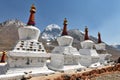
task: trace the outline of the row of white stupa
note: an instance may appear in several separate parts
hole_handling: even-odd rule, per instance
[[[49,64],[48,65],[49,68],[55,70],[64,70],[68,68],[68,67],[65,66],[72,66],[73,69],[85,68],[86,67],[96,68],[107,64],[106,62],[109,60],[111,55],[107,53],[105,48],[105,44],[101,42],[100,33],[98,34],[99,40],[98,38],[98,42],[96,45],[93,41],[89,40],[88,34],[88,30],[89,29],[85,28],[85,40],[81,42],[81,45],[82,49],[79,49],[79,52],[76,48],[72,47],[73,39],[72,37],[67,35],[67,32],[65,27],[67,26],[65,22],[66,22],[66,20],[65,18],[63,32],[62,31],[62,36],[57,38],[57,39],[59,46],[55,47],[52,52],[51,55],[51,60]],[[100,53],[99,55],[97,52],[97,51]]]
[[[49,55],[44,48],[44,47],[41,42],[38,41],[39,35],[40,35],[40,31],[37,27],[33,26],[35,25],[34,18],[34,14],[36,11],[36,9],[34,5],[32,5],[30,12],[31,13],[30,16],[27,26],[23,26],[18,29],[19,36],[19,40],[17,44],[13,50],[8,52],[7,54],[8,58],[7,59],[7,64],[10,66],[7,68],[11,69],[16,68],[25,68],[34,67],[38,67],[42,68],[45,67],[52,70],[57,70],[57,71],[69,69],[78,69],[88,67],[97,67],[102,65],[103,64],[104,66],[105,58],[107,57],[109,58],[108,54],[98,54],[96,51],[96,50],[105,51],[105,44],[103,43],[96,44],[92,41],[88,39],[88,32],[86,27],[85,36],[85,41],[81,42],[82,49],[77,50],[76,48],[72,47],[73,38],[72,37],[67,35],[67,21],[65,18],[64,23],[64,27],[63,31],[62,36],[58,37],[57,39],[59,46],[55,47]],[[50,58],[50,62],[47,62],[48,58]]]

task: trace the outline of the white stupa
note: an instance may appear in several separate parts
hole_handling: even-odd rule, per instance
[[[81,54],[80,64],[84,66],[89,67],[90,65],[95,63],[99,61],[99,55],[94,48],[95,48],[95,43],[93,41],[89,40],[88,33],[88,29],[86,26],[85,31],[85,35],[84,40],[85,41],[81,42],[82,49],[79,50],[80,56]]]
[[[62,34],[62,36],[57,38],[57,43],[58,41],[59,46],[55,47],[52,52],[51,55],[51,61],[48,65],[49,70],[50,69],[56,70],[60,71],[58,70],[65,70],[70,68],[71,65],[73,69],[77,68],[79,65],[79,69],[81,67],[79,63],[80,57],[79,51],[77,51],[77,49],[73,47],[72,46],[73,38],[70,36],[68,36],[67,29],[67,22],[66,17],[64,21],[64,26]],[[66,65],[70,67],[68,67],[66,69]]]
[[[27,24],[27,26],[23,26],[18,29],[19,36],[19,40],[17,44],[13,50],[8,53],[8,60],[9,66],[13,68],[20,67],[44,67],[45,64],[46,66],[46,59],[50,57],[50,55],[48,54],[46,54],[46,49],[45,51],[44,47],[41,42],[38,41],[39,35],[40,35],[40,31],[37,27],[33,26],[35,25],[34,19],[34,15],[36,11],[36,9],[34,5],[33,4],[30,11],[30,15],[29,20]]]
[[[98,52],[100,57],[99,62],[104,65],[105,63],[105,65],[109,63],[106,63],[109,61],[112,55],[110,53],[109,55],[107,51],[106,50],[106,44],[102,42],[100,32],[98,32],[98,42],[99,43],[95,44],[95,47],[97,51]]]
[[[98,42],[99,43],[95,44],[96,50],[101,50],[105,51],[106,49],[106,44],[101,41],[101,36],[99,31],[98,33]]]

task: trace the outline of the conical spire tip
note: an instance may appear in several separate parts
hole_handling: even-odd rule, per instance
[[[67,22],[68,22],[66,18],[64,18],[64,23],[62,24],[67,24]]]
[[[89,40],[88,32],[88,28],[89,27],[85,26],[85,31],[84,40]]]
[[[102,42],[101,37],[101,35],[99,31],[98,34],[98,43],[101,43]]]
[[[36,12],[36,8],[34,4],[32,4],[30,11],[30,12],[34,12],[35,13]]]

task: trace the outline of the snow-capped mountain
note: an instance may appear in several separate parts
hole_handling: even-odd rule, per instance
[[[54,40],[59,36],[61,35],[62,30],[59,26],[55,24],[50,24],[52,25],[48,25],[41,34],[41,38],[47,41]],[[84,39],[84,32],[78,29],[70,29],[72,30],[68,30],[68,35],[73,37],[75,40],[79,41],[83,41]],[[95,42],[97,42],[97,38],[96,38],[92,36],[90,36],[90,39],[94,41]]]
[[[16,20],[12,19],[9,19],[11,20],[8,20],[2,23],[0,23],[0,26],[7,26],[11,25],[11,24],[16,26],[17,27],[24,25],[26,25],[24,23],[19,20],[15,19]]]
[[[119,50],[120,50],[120,44],[112,44],[114,45],[110,45],[113,47]]]
[[[47,26],[41,34],[41,38],[47,40],[55,40],[59,35],[60,37],[61,33],[62,29],[57,25],[55,24],[51,24]]]

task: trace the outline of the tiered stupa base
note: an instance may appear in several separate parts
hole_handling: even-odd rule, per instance
[[[18,52],[16,53],[11,51],[8,55],[8,60],[9,66],[13,68],[17,68],[18,66],[18,68],[29,67],[44,67],[46,64],[46,60],[51,57],[50,56],[49,54],[35,53],[30,53]]]
[[[46,51],[43,46],[41,42],[30,40],[20,40],[17,44],[13,51],[8,52],[7,56],[8,54],[8,60],[9,66],[13,68],[19,67],[23,68],[21,67],[44,67],[42,66],[46,65],[46,61],[49,57],[50,59],[50,55],[46,53]]]
[[[82,67],[79,63],[80,59],[80,55],[76,48],[75,48],[71,46],[73,41],[73,38],[69,36],[60,36],[62,37],[58,37],[57,40],[59,44],[59,46],[55,47],[52,52],[51,57],[51,61],[52,62],[48,63],[48,68],[54,70],[58,71],[62,71],[70,69],[78,69]]]
[[[99,56],[97,52],[95,51],[97,50],[91,49],[80,49],[79,51],[81,55],[80,64],[84,66],[89,67],[90,65],[95,63],[99,61]]]
[[[48,68],[55,71],[64,71],[75,70],[79,70],[83,68],[85,68],[85,67],[80,65],[79,62],[79,60],[78,60],[80,56],[78,55],[70,55],[66,54],[68,55],[60,54],[51,54],[51,62],[47,64]]]

